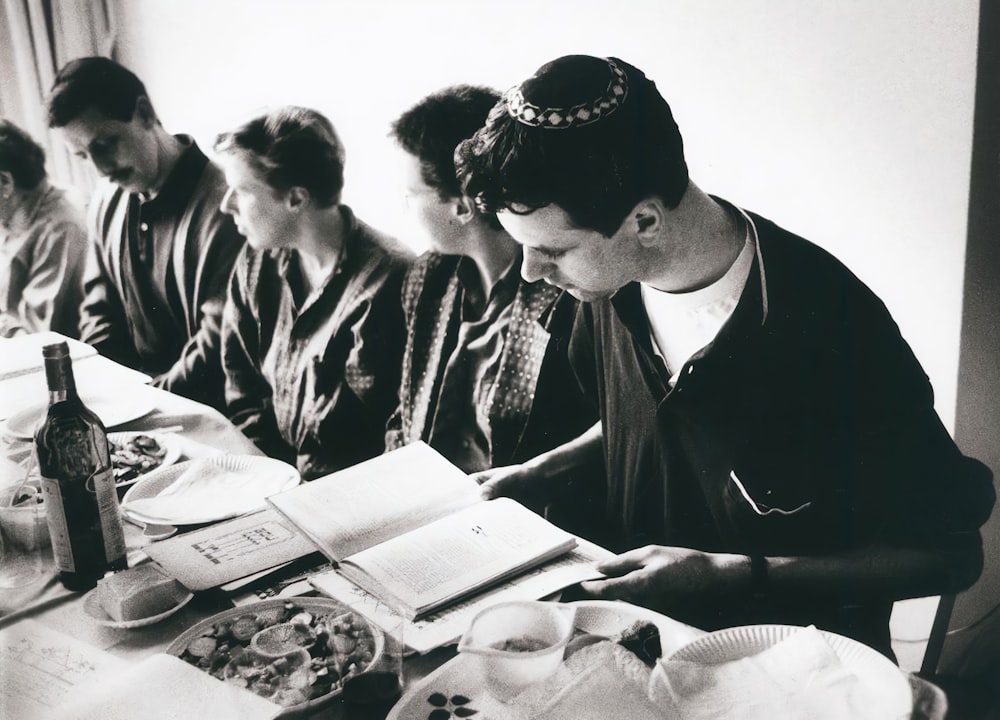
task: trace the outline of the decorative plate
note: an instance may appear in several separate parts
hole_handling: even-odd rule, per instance
[[[507,720],[511,709],[493,698],[479,684],[469,658],[459,654],[409,688],[390,712],[386,720],[452,720],[472,717],[476,720]],[[699,633],[680,623],[650,610],[619,601],[581,601],[568,604],[576,607],[575,625],[578,630],[595,635],[617,637],[637,623],[653,623],[659,631],[662,645],[666,650],[682,646]]]

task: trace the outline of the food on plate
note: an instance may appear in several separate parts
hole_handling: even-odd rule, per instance
[[[250,690],[282,706],[296,705],[329,693],[339,688],[346,678],[364,671],[372,661],[375,650],[375,640],[368,625],[352,612],[333,609],[327,612],[308,611],[290,601],[254,612],[251,605],[243,615],[213,623],[199,636],[192,639],[180,655],[183,660],[204,670],[219,679]]]
[[[662,654],[659,631],[656,625],[650,622],[638,620],[623,631],[617,642],[632,652],[648,666],[653,667]]]
[[[525,636],[509,638],[495,642],[490,645],[491,648],[508,652],[535,652],[546,649],[552,644],[546,641],[547,640]]]
[[[109,446],[116,484],[120,484],[131,481],[143,474],[160,466],[166,451],[153,436],[142,434],[138,434],[124,439],[109,439]]]
[[[168,575],[156,565],[148,563],[130,569],[112,574],[98,581],[96,589],[98,603],[111,619],[120,622],[138,620],[154,616],[171,608],[187,596],[188,591],[181,583]]]

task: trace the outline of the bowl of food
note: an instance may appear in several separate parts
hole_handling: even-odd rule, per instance
[[[327,598],[298,597],[291,599],[274,599],[223,611],[191,627],[172,642],[165,650],[222,681],[238,685],[284,707],[283,716],[307,715],[331,703],[340,695],[345,679],[364,672],[378,660],[384,649],[384,636],[380,630],[342,604]]]
[[[514,697],[531,684],[545,680],[559,668],[567,644],[573,635],[575,608],[563,604],[538,601],[510,601],[496,604],[479,612],[459,642],[458,651],[473,658],[483,684],[492,695],[501,700]]]

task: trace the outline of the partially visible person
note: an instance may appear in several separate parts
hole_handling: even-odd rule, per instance
[[[358,219],[341,201],[345,154],[331,121],[315,110],[287,106],[267,113],[219,136],[215,146],[229,186],[221,208],[233,217],[248,241],[234,268],[223,320],[223,354],[227,411],[233,421],[267,454],[296,465],[305,479],[313,479],[382,453],[385,424],[396,405],[402,352],[405,336],[398,292],[413,253]]]
[[[415,227],[432,249],[419,258],[405,280],[403,296],[407,333],[399,407],[388,425],[387,450],[422,439],[467,473],[523,462],[577,437],[597,422],[596,407],[585,399],[569,366],[566,353],[569,325],[560,333],[547,311],[561,294],[559,289],[543,281],[528,282],[521,278],[522,251],[492,213],[482,213],[463,192],[454,170],[454,148],[480,128],[501,95],[492,89],[459,84],[430,95],[402,114],[393,124],[392,133],[400,147],[404,200]],[[562,479],[583,499],[579,486],[586,472]],[[560,309],[571,317],[575,301],[568,297],[571,306]]]
[[[82,210],[68,198],[64,191],[50,184],[46,174],[44,151],[28,134],[8,120],[0,119],[0,336],[7,337],[25,333],[55,331],[71,337],[78,337],[79,309],[82,297],[82,275],[86,250],[86,235]]]
[[[99,173],[110,180],[92,199],[89,254],[84,279],[85,297],[81,311],[80,337],[110,358],[153,376],[157,386],[221,408],[223,379],[219,354],[219,323],[232,264],[243,243],[232,221],[218,209],[226,188],[224,178],[188,135],[172,135],[162,126],[142,81],[126,68],[104,57],[88,57],[70,61],[59,71],[48,100],[48,119],[79,157],[90,160]]]
[[[457,154],[466,193],[494,212],[523,249],[522,275],[528,280],[547,279],[580,299],[569,355],[580,381],[600,404],[608,485],[606,517],[621,556],[599,566],[609,577],[581,584],[589,597],[629,599],[705,629],[757,623],[812,624],[863,641],[891,657],[889,615],[897,599],[958,592],[976,581],[984,562],[979,528],[989,515],[995,498],[989,468],[961,453],[934,411],[932,385],[884,305],[848,268],[822,249],[766,219],[701,190],[689,177],[680,133],[668,103],[642,71],[616,58],[568,56],[555,59],[505,95],[481,130]],[[522,483],[543,484],[547,469],[540,464],[490,480],[488,494],[517,494]]]

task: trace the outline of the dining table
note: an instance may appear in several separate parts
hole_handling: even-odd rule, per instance
[[[50,550],[43,553],[42,571],[34,581],[22,587],[0,591],[0,630],[30,620],[128,662],[137,662],[163,651],[177,638],[194,625],[234,606],[233,596],[216,589],[195,593],[193,600],[176,613],[153,625],[129,629],[120,629],[97,623],[84,612],[83,593],[69,591],[61,586]],[[206,405],[138,381],[133,381],[114,388],[114,392],[145,400],[152,410],[113,428],[117,431],[168,432],[175,436],[185,459],[196,459],[220,454],[261,455],[260,450],[220,412]],[[452,645],[423,654],[408,655],[404,663],[404,694],[456,657],[456,647]],[[664,657],[706,633],[669,618],[662,618],[661,641]],[[144,549],[157,540],[144,535],[142,527],[124,521],[123,526],[130,567],[149,561]],[[0,432],[0,456],[23,464],[32,452],[32,440]],[[929,713],[942,711],[943,695],[929,684],[911,676],[915,697],[928,708],[928,714],[914,714],[915,718],[944,717]],[[342,708],[335,702],[306,716],[333,720],[344,717]],[[316,594],[307,586],[299,586],[297,593]],[[4,691],[2,671],[0,673],[0,694]],[[0,378],[0,396],[7,380]]]

